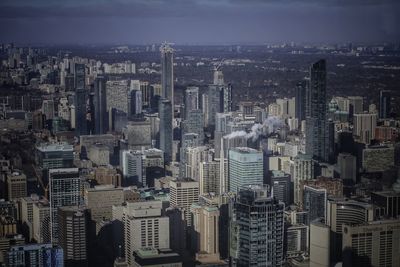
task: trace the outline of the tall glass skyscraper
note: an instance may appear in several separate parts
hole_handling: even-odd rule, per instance
[[[389,118],[390,117],[391,107],[391,96],[390,91],[386,90],[381,90],[380,92],[379,113],[379,117],[383,119]]]
[[[27,267],[32,266],[55,267],[64,267],[63,249],[59,246],[50,244],[28,244],[26,245],[14,246],[7,252],[6,259],[7,259],[6,266],[14,267],[25,266]]]
[[[298,83],[297,83],[295,91],[296,92],[295,99],[295,116],[298,120],[300,126],[301,122],[301,121],[306,119],[306,92],[307,84],[308,80],[304,80]]]
[[[58,211],[59,207],[80,205],[82,201],[81,200],[81,179],[79,175],[79,168],[62,168],[60,169],[49,169],[49,180],[50,202],[50,211],[51,233],[51,240],[53,244],[58,244]]]
[[[85,64],[75,64],[75,121],[75,131],[77,136],[83,135],[87,135],[87,130],[86,109],[86,105],[87,97],[85,87]]]
[[[271,196],[267,185],[249,185],[240,188],[238,195],[233,205],[233,218],[232,223],[235,229],[232,233],[234,248],[231,252],[234,252],[233,259],[237,266],[264,266],[271,267],[282,266],[283,256],[284,220],[283,216],[284,208],[284,204]]]
[[[107,95],[105,78],[102,76],[98,76],[95,81],[94,84],[95,95],[94,98],[95,132],[97,134],[105,134],[107,131],[108,127],[107,104],[106,93]]]
[[[173,67],[173,49],[166,43],[165,43],[160,47],[161,57],[161,76],[162,94],[163,98],[170,100],[171,102],[172,107],[174,107],[174,90]]]
[[[306,132],[306,153],[313,156],[314,159],[325,161],[328,161],[327,149],[325,144],[327,132],[326,121],[326,112],[327,108],[326,99],[326,64],[325,60],[320,60],[310,66],[310,80],[308,88],[307,86],[306,103],[306,123],[307,127]]]
[[[164,153],[164,159],[166,163],[172,162],[172,150],[173,132],[172,119],[173,109],[171,101],[167,99],[160,99],[159,103],[160,133],[160,148]]]
[[[245,147],[237,147],[229,150],[229,191],[233,192],[237,192],[242,186],[250,184],[263,184],[263,156],[262,152],[256,150],[251,148]]]

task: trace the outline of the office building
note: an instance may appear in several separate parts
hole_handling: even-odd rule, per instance
[[[271,178],[270,185],[273,191],[273,196],[284,203],[287,207],[288,206],[292,203],[292,199],[291,180],[290,175],[285,173],[281,171],[273,170],[275,171],[271,171]]]
[[[330,254],[331,250],[330,228],[322,221],[316,220],[310,223],[310,267],[331,267],[331,258]]]
[[[32,218],[33,238],[36,242],[41,243],[51,243],[51,225],[50,206],[49,202],[45,199],[41,199],[33,205],[32,210]]]
[[[377,123],[377,114],[375,113],[369,114],[371,113],[361,113],[359,114],[354,114],[353,122],[354,124],[353,130],[353,134],[358,141],[365,144],[370,144],[371,140],[375,139],[375,131]]]
[[[45,117],[46,120],[52,120],[55,116],[54,100],[43,100],[42,105],[42,113]]]
[[[256,150],[251,148],[243,147],[237,147],[229,150],[229,157],[228,162],[229,168],[229,191],[233,192],[237,192],[243,185],[250,184],[263,184],[263,157],[262,152]]]
[[[379,104],[379,117],[382,119],[386,119],[390,118],[391,114],[391,92],[387,90],[382,90],[380,91]]]
[[[353,267],[364,266],[400,266],[400,255],[399,251],[400,247],[400,222],[397,220],[386,220],[382,221],[376,221],[360,224],[345,224],[342,226],[343,230],[343,240],[342,244],[343,250],[343,266],[345,267],[349,266]]]
[[[133,118],[138,115],[140,115],[142,112],[143,103],[142,98],[142,91],[138,90],[131,90],[128,94],[128,114],[129,118]]]
[[[165,43],[160,47],[161,57],[161,77],[162,97],[165,99],[169,100],[171,104],[172,110],[172,116],[173,118],[174,100],[174,85],[173,62],[173,54],[174,50],[166,43]]]
[[[143,118],[136,118],[129,121],[123,129],[122,131],[128,144],[128,149],[137,150],[147,149],[152,146],[151,131],[151,125],[150,120]]]
[[[313,162],[312,156],[308,155],[300,154],[294,159],[294,172],[293,176],[294,190],[294,203],[300,203],[302,199],[301,195],[301,181],[309,180],[314,179],[314,160]]]
[[[203,106],[203,110],[205,110],[205,123],[207,127],[215,127],[216,117],[216,113],[223,113],[230,112],[232,108],[231,109],[232,103],[232,89],[230,85],[220,84],[213,84],[209,86],[207,94],[207,106]]]
[[[326,218],[327,193],[325,188],[316,188],[309,186],[304,186],[303,193],[303,209],[308,212],[309,221],[311,222],[317,219],[318,219],[322,218],[324,222]]]
[[[59,246],[50,244],[28,244],[26,245],[22,245],[12,246],[7,253],[6,258],[6,266],[11,267],[18,267],[22,266],[29,267],[63,267],[64,265],[63,249]]]
[[[173,118],[173,106],[171,100],[161,99],[159,102],[159,109],[160,127],[159,125],[160,133],[159,135],[160,141],[159,140],[160,148],[164,153],[164,157],[165,163],[170,163],[172,160],[172,152],[173,130],[173,126],[172,122]]]
[[[94,179],[96,180],[98,184],[103,185],[103,184],[108,185],[112,184],[116,187],[120,186],[122,185],[122,181],[121,174],[117,172],[117,170],[111,166],[101,166],[94,169]]]
[[[306,99],[306,154],[312,155],[316,160],[328,161],[328,156],[326,152],[326,118],[327,105],[326,92],[326,64],[325,60],[320,60],[310,66],[310,80],[307,92]]]
[[[339,153],[338,157],[337,162],[339,168],[340,178],[343,180],[350,180],[354,182],[355,184],[357,181],[357,158],[349,153]]]
[[[187,251],[187,228],[185,218],[185,214],[183,210],[175,207],[176,208],[167,208],[165,212],[166,216],[168,216],[169,220],[170,243],[170,249],[182,255]]]
[[[16,200],[27,196],[27,178],[25,174],[19,171],[14,170],[16,171],[14,171],[8,174],[7,175],[7,186],[8,200]]]
[[[124,184],[128,185],[139,184],[146,184],[145,170],[144,170],[142,162],[143,155],[141,151],[126,150],[122,152],[122,157],[121,161],[122,169],[124,180]]]
[[[114,81],[107,81],[106,84],[106,95],[107,109],[110,113],[111,108],[119,111],[126,115],[128,114],[128,103],[129,85],[127,80],[118,80]]]
[[[79,168],[62,168],[58,169],[49,169],[49,183],[50,201],[51,235],[51,242],[54,244],[58,244],[58,236],[59,232],[58,221],[58,209],[64,206],[73,206],[81,204],[81,179],[79,175]]]
[[[193,110],[198,110],[199,108],[199,88],[194,86],[189,86],[185,91],[184,107],[185,109],[185,119],[188,119],[188,113]]]
[[[234,238],[236,243],[236,250],[233,256],[237,266],[282,266],[283,262],[283,258],[284,218],[283,219],[284,204],[280,202],[270,195],[268,186],[258,185],[250,185],[241,187],[234,203],[234,214],[233,221],[235,228],[231,230],[234,234]],[[258,225],[254,229],[252,225]]]
[[[162,204],[161,201],[146,201],[144,202],[140,202],[130,203],[126,210],[125,216],[123,216],[125,243],[125,256],[130,267],[133,266],[134,259],[133,256],[133,252],[145,248],[164,249],[168,249],[170,245],[169,218],[161,215]]]
[[[37,145],[36,150],[36,163],[42,171],[46,171],[50,169],[63,168],[71,168],[73,165],[73,160],[74,158],[73,151],[74,153],[73,146],[65,143],[54,143],[56,144],[48,143]]]
[[[369,146],[362,150],[362,167],[365,172],[382,172],[388,170],[393,167],[395,163],[394,160],[395,151],[393,146],[389,145],[379,145],[375,146]]]
[[[297,83],[295,90],[295,117],[298,119],[299,123],[302,121],[306,119],[306,99],[307,81],[309,80],[304,80],[302,81]]]
[[[95,129],[95,133],[98,134],[104,134],[107,132],[108,128],[108,124],[107,101],[106,79],[103,76],[99,76],[95,79],[94,84],[94,89],[95,93],[94,100],[94,107]]]
[[[112,205],[121,205],[124,201],[124,192],[123,188],[115,188],[114,185],[98,185],[93,188],[89,188],[85,189],[84,200],[85,205],[91,212],[91,218],[94,222],[99,223],[102,221],[107,221],[112,219]]]
[[[218,208],[214,206],[202,205],[197,203],[191,206],[191,212],[193,216],[193,223],[192,248],[195,253],[196,251],[196,259],[202,263],[216,263],[220,261],[219,248],[219,218],[220,214]]]
[[[295,257],[299,255],[307,253],[309,250],[309,227],[306,225],[290,225],[285,229],[286,233],[286,253],[287,257]]]
[[[211,193],[216,194],[220,194],[221,183],[224,183],[224,188],[228,188],[228,173],[229,175],[228,168],[228,159],[215,159],[217,160],[205,162],[207,161],[200,162],[199,176],[200,190],[200,195]],[[221,182],[221,175],[225,176],[224,177]],[[223,165],[224,170],[222,171],[220,170]],[[221,165],[221,160],[223,161]]]
[[[330,227],[331,231],[331,243],[332,247],[331,252],[331,261],[336,262],[340,261],[342,258],[342,238],[343,230],[342,226],[345,224],[359,224],[368,222],[373,221],[374,217],[374,210],[373,205],[353,200],[337,199],[333,198],[327,200],[327,215],[326,224]]]
[[[63,250],[64,254],[64,258],[66,266],[89,266],[88,261],[88,252],[90,225],[90,214],[88,209],[77,206],[65,206],[58,209],[58,243]]]
[[[74,71],[75,79],[75,97],[74,101],[75,109],[75,131],[77,136],[84,135],[88,133],[86,115],[87,111],[86,106],[87,98],[87,94],[85,86],[85,72],[86,72],[84,64],[75,64],[75,73]]]
[[[199,196],[199,182],[188,178],[181,179],[170,181],[170,206],[180,208],[184,211],[187,226],[192,226],[191,219],[190,208],[192,204],[198,202]]]
[[[187,119],[182,122],[182,130],[183,134],[192,133],[198,134],[199,140],[199,144],[203,145],[204,141],[204,115],[202,111],[203,110],[196,109],[198,110],[191,110],[186,114],[186,118]]]

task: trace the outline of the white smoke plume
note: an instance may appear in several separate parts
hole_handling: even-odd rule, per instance
[[[230,139],[238,137],[244,137],[247,139],[252,139],[252,141],[256,141],[263,132],[265,132],[268,134],[276,132],[276,130],[283,126],[284,124],[283,120],[278,117],[274,116],[270,116],[266,118],[266,120],[262,123],[264,124],[257,123],[252,126],[250,132],[247,132],[242,130],[233,132],[224,136],[224,138]]]

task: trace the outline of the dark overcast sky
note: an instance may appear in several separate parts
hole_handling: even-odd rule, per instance
[[[140,44],[167,41],[182,44],[202,44],[283,42],[287,41],[306,42],[395,42],[400,41],[400,0],[0,0],[0,42],[35,43],[119,43]]]

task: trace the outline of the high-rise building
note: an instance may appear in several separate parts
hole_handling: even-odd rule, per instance
[[[355,184],[357,180],[357,161],[356,157],[352,155],[349,153],[339,153],[338,158],[338,163],[339,171],[341,179],[346,180],[352,180]]]
[[[160,47],[161,57],[161,76],[162,96],[163,98],[168,100],[171,102],[172,110],[173,111],[174,107],[174,86],[173,63],[173,49],[166,43],[165,43]]]
[[[230,150],[229,151],[228,163],[229,167],[229,173],[228,177],[229,183],[229,191],[233,192],[237,192],[243,185],[254,184],[263,184],[263,156],[262,152],[256,150],[251,148],[245,147],[237,147]]]
[[[49,243],[51,242],[51,238],[50,207],[49,202],[45,199],[41,199],[33,205],[32,209],[32,213],[33,219],[32,218],[33,238],[34,240],[39,243]]]
[[[284,204],[280,202],[270,195],[268,186],[258,185],[249,185],[240,188],[233,207],[234,213],[232,222],[234,226],[233,233],[234,245],[236,242],[236,247],[232,256],[238,266],[282,266],[284,254],[283,246],[284,230],[284,220],[283,216],[284,208]]]
[[[172,162],[172,152],[173,130],[173,106],[171,100],[161,99],[159,102],[159,108],[160,128],[159,126],[160,132],[160,148],[165,154],[164,158],[166,163]]]
[[[42,114],[45,116],[46,120],[51,120],[55,117],[54,100],[43,100],[42,105]]]
[[[307,126],[306,131],[306,153],[313,156],[316,160],[328,161],[328,155],[326,155],[326,121],[327,117],[326,114],[327,109],[326,88],[326,64],[325,60],[320,60],[310,66],[310,80],[306,96],[306,122]]]
[[[377,124],[377,114],[375,113],[361,113],[359,114],[354,114],[354,117],[353,122],[354,120],[353,134],[361,143],[368,144],[372,141],[371,140],[375,139],[375,131]]]
[[[193,204],[191,207],[191,211],[193,215],[193,229],[194,233],[192,236],[192,247],[196,255],[196,259],[202,263],[216,263],[220,261],[219,248],[219,216],[220,216],[218,207],[198,204]]]
[[[204,142],[204,115],[202,111],[198,109],[194,110],[190,110],[186,115],[186,119],[182,122],[182,130],[183,134],[192,133],[198,134],[199,140],[199,144],[203,144]]]
[[[215,122],[216,113],[222,113],[231,111],[232,101],[232,90],[231,85],[224,85],[226,84],[219,85],[213,84],[209,86],[207,94],[207,106],[202,108],[205,110],[206,125],[211,127],[215,127]]]
[[[200,162],[199,176],[200,190],[200,195],[211,193],[216,194],[220,194],[220,186],[222,182],[226,182],[225,183],[224,187],[227,188],[228,174],[228,160],[226,159],[217,159],[213,161],[207,161]],[[224,179],[221,182],[221,175],[224,175]],[[222,166],[225,167],[223,171],[220,170]],[[221,164],[221,160],[224,162]]]
[[[332,245],[330,241],[330,228],[322,221],[316,220],[310,223],[310,267],[331,267],[331,258],[330,254]]]
[[[190,208],[192,204],[198,202],[199,198],[199,182],[193,180],[189,178],[183,178],[185,179],[174,180],[170,182],[170,203],[171,207],[181,208],[184,212],[187,226],[192,226],[191,219]]]
[[[58,236],[59,232],[58,221],[58,209],[64,206],[73,206],[81,204],[81,179],[79,175],[79,168],[63,168],[59,169],[49,169],[49,181],[50,203],[51,232],[51,242],[54,244],[58,244]]]
[[[349,111],[350,115],[358,114],[363,113],[364,110],[363,101],[364,100],[362,96],[350,96],[348,97],[349,105]]]
[[[278,171],[274,170],[276,171],[272,171],[271,178],[271,183],[270,185],[273,191],[273,196],[284,203],[287,207],[288,206],[292,203],[292,201],[291,179],[289,174],[286,174],[282,171]]]
[[[198,110],[199,108],[199,89],[198,87],[190,86],[185,90],[185,97],[184,101],[185,107],[185,119],[188,119],[188,115],[186,114],[192,110]]]
[[[84,64],[75,64],[75,98],[74,102],[75,106],[75,131],[78,136],[87,134],[87,127],[86,112],[87,112],[86,108],[87,94],[85,87],[85,72],[86,72]]]
[[[130,203],[123,218],[124,225],[125,247],[125,256],[129,266],[133,266],[133,252],[143,248],[168,249],[170,245],[169,218],[161,214],[162,205],[161,201],[146,201],[140,202]]]
[[[127,80],[118,80],[114,81],[107,81],[106,84],[106,95],[107,109],[110,113],[111,108],[119,111],[126,115],[128,114],[128,107],[129,85]]]
[[[299,154],[294,160],[294,172],[293,176],[294,190],[294,203],[300,203],[301,201],[301,181],[314,179],[314,163],[312,157],[309,155]]]
[[[374,210],[373,205],[353,200],[337,199],[333,198],[328,200],[327,205],[327,215],[326,224],[330,227],[331,231],[331,243],[332,247],[331,252],[331,261],[336,262],[341,260],[342,256],[342,244],[343,224],[359,224],[369,222],[374,219]]]
[[[73,167],[73,161],[74,157],[73,152],[73,146],[65,143],[59,143],[55,144],[49,143],[44,143],[46,144],[41,144],[36,147],[36,151],[35,160],[37,165],[42,171],[46,171],[50,169],[61,168],[68,168]]]
[[[286,253],[287,257],[294,257],[300,254],[306,253],[308,252],[309,240],[309,227],[306,225],[289,225],[286,229],[285,227],[286,235]]]
[[[122,152],[122,157],[121,161],[122,169],[124,180],[124,184],[128,185],[132,185],[140,183],[141,184],[146,184],[145,170],[144,170],[142,161],[143,155],[141,151],[126,150]]]
[[[59,246],[50,244],[29,244],[25,245],[19,245],[11,247],[6,256],[6,266],[13,267],[18,267],[22,266],[29,267],[63,267],[64,265],[63,249]]]
[[[106,82],[106,81],[103,76],[99,76],[95,79],[94,84],[95,95],[94,100],[94,106],[95,128],[95,133],[98,134],[104,134],[107,132],[108,128],[107,99]]]
[[[397,220],[385,220],[383,221],[375,221],[356,225],[346,224],[346,223],[342,226],[343,230],[343,258],[343,267],[355,266],[357,267],[366,266],[400,266],[400,255],[399,251],[400,247],[400,222]]]
[[[65,206],[58,209],[58,243],[63,250],[66,266],[89,266],[88,261],[88,250],[90,226],[90,214],[88,209],[77,206]]]
[[[395,164],[395,151],[393,146],[389,145],[379,145],[375,146],[369,146],[362,150],[362,167],[365,172],[381,172],[391,169]]]
[[[379,108],[379,116],[381,119],[385,119],[390,118],[391,106],[391,95],[390,91],[386,90],[382,90],[380,91]]]
[[[300,81],[302,82],[297,83],[295,91],[296,91],[295,100],[295,109],[296,107],[295,117],[298,119],[299,123],[299,125],[301,121],[306,119],[306,96],[307,84],[307,80]]]
[[[128,113],[129,117],[134,117],[141,114],[142,112],[142,108],[143,104],[142,99],[142,91],[138,90],[131,90],[128,95]]]
[[[371,192],[371,202],[375,205],[384,209],[384,215],[388,218],[399,218],[400,214],[400,192],[392,191],[381,191],[379,192]]]
[[[121,205],[124,201],[124,195],[123,188],[115,188],[114,185],[99,185],[92,188],[85,189],[84,202],[86,206],[91,212],[91,218],[94,222],[99,223],[104,220],[112,220],[112,205]]]
[[[326,219],[327,194],[326,189],[322,188],[316,188],[309,186],[304,186],[303,193],[303,209],[308,212],[309,220],[311,222],[317,219],[318,219],[322,218],[324,222]]]
[[[27,178],[25,174],[19,171],[15,170],[7,175],[7,186],[8,200],[16,200],[27,196]]]

